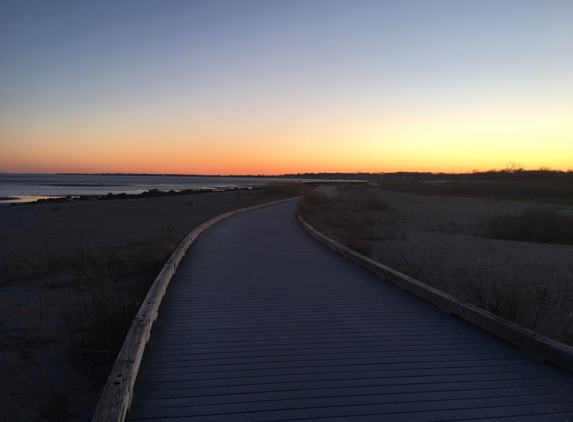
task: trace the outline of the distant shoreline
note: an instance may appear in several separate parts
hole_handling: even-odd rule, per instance
[[[210,178],[231,179],[235,178],[268,179],[314,179],[347,181],[352,180],[360,181],[377,180],[397,180],[442,181],[446,180],[453,181],[530,181],[534,182],[558,180],[569,181],[573,180],[573,169],[563,170],[554,170],[546,168],[541,168],[536,170],[519,167],[510,167],[503,169],[494,169],[485,171],[457,172],[459,173],[402,171],[386,172],[329,172],[307,173],[291,173],[276,175],[257,174],[237,175],[216,175],[168,173],[84,173],[79,172],[39,173],[6,173],[0,172],[0,176],[12,175],[31,176],[95,176],[104,177],[108,176],[121,177],[152,177],[160,178],[164,177],[183,178]]]
[[[0,172],[0,176],[12,175],[31,176],[110,176],[119,177],[126,176],[161,177],[170,177],[209,178],[224,178],[235,179],[242,178],[265,179],[328,179],[351,180],[358,180],[362,181],[369,180],[373,178],[379,178],[385,173],[305,173],[274,175],[214,175],[192,174],[148,173],[65,173],[61,172],[55,173],[6,173]]]
[[[215,188],[203,189],[164,190],[152,189],[137,194],[119,193],[115,194],[109,193],[105,195],[78,195],[56,196],[48,196],[29,201],[21,202],[15,202],[6,205],[17,206],[33,204],[59,203],[72,202],[101,201],[135,199],[140,198],[161,197],[202,194],[209,193],[235,191],[248,191],[260,189],[260,186],[247,186],[245,187],[236,187],[219,189]],[[17,197],[0,197],[0,201],[8,201],[22,199]]]

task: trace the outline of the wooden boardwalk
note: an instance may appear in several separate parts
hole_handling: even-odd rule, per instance
[[[409,294],[402,291],[319,244],[298,225],[293,217],[295,202],[289,202],[233,216],[209,230],[189,251],[169,286],[142,361],[128,420],[211,421],[364,420],[397,421],[490,421],[573,421],[573,375],[527,357],[515,348]]]

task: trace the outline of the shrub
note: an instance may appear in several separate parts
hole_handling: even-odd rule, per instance
[[[314,213],[319,205],[332,204],[332,200],[325,194],[321,192],[316,190],[311,191],[306,193],[303,197],[299,199],[298,208],[298,213],[304,217],[308,218],[309,214]]]
[[[365,202],[364,209],[370,211],[380,211],[387,210],[388,208],[387,204],[379,199],[376,195],[372,194],[367,198]]]
[[[383,180],[378,183],[381,189],[426,196],[450,196],[473,197],[490,198],[502,200],[512,200],[565,205],[573,205],[573,187],[570,182],[558,181],[535,182],[531,181],[477,181],[465,180],[443,181],[439,183],[430,183],[416,180],[400,181]]]
[[[305,183],[289,182],[271,182],[260,189],[261,194],[272,196],[287,197],[293,197],[302,196],[310,193],[313,189],[311,186]]]
[[[502,213],[492,216],[489,221],[487,236],[497,239],[544,243],[573,245],[573,216],[555,210],[535,208],[531,208],[521,212],[509,213]]]
[[[363,236],[356,235],[350,232],[347,232],[339,237],[340,243],[357,252],[364,256],[371,257],[371,253],[374,247],[374,243]]]

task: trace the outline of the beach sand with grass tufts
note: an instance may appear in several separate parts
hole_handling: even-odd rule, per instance
[[[0,413],[8,420],[57,420],[86,421],[90,420],[107,376],[139,305],[164,263],[183,238],[197,226],[214,217],[229,211],[297,195],[297,190],[308,187],[292,185],[275,186],[251,191],[243,190],[163,197],[97,201],[82,201],[51,204],[28,204],[0,207]]]

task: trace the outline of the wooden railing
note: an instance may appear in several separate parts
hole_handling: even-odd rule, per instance
[[[315,229],[299,216],[299,222],[312,236],[346,258],[376,274],[381,278],[392,282],[399,288],[409,292],[433,304],[446,313],[457,316],[519,347],[521,351],[541,361],[548,361],[573,374],[573,347],[540,335],[475,306],[460,301],[454,297],[377,262],[329,238]]]
[[[145,347],[150,337],[152,326],[158,315],[159,307],[168,285],[179,263],[187,250],[200,234],[218,222],[233,215],[263,207],[295,199],[290,198],[232,211],[218,216],[200,225],[187,236],[175,250],[157,277],[150,289],[133,322],[107,381],[93,417],[92,422],[120,422],[124,420],[131,404],[133,393],[133,389]]]

